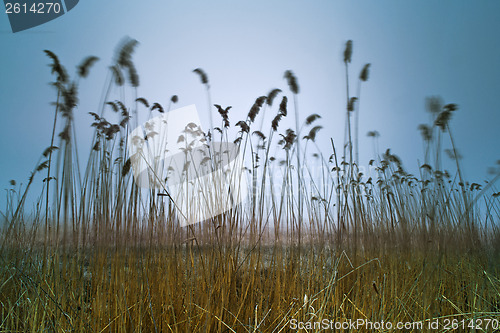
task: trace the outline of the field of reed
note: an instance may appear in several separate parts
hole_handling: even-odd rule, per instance
[[[367,163],[374,174],[364,175],[359,156],[360,91],[369,79],[369,63],[356,75],[351,74],[352,41],[346,43],[342,61],[345,65],[346,96],[344,143],[334,142],[317,113],[301,118],[299,81],[292,71],[284,72],[284,87],[257,98],[245,119],[232,119],[230,107],[212,100],[208,75],[200,67],[193,71],[205,86],[211,124],[205,136],[208,147],[215,141],[236,143],[245,161],[248,195],[230,210],[200,223],[183,226],[176,211],[177,204],[169,194],[167,184],[151,189],[138,188],[133,173],[133,159],[128,150],[130,131],[137,127],[139,113],[154,117],[174,109],[179,97],[173,95],[168,106],[152,102],[138,94],[139,74],[132,59],[138,41],[125,38],[116,50],[105,85],[100,110],[88,115],[94,135],[90,147],[78,146],[73,114],[78,104],[79,82],[87,77],[98,57],[86,57],[72,77],[53,52],[45,50],[54,79],[53,129],[47,133],[47,146],[23,187],[12,181],[8,190],[0,252],[0,332],[252,332],[331,331],[313,324],[328,321],[340,323],[361,319],[375,323],[424,323],[423,329],[413,325],[399,330],[394,327],[344,327],[344,332],[495,331],[500,317],[500,194],[494,184],[500,176],[500,164],[492,169],[492,180],[484,185],[463,180],[452,124],[458,106],[435,97],[427,99],[428,124],[419,125],[425,153],[417,176],[406,171],[400,158],[388,149],[379,153],[376,130],[367,134],[374,143],[374,158]],[[44,184],[34,205],[26,201],[33,184]],[[279,127],[286,116],[295,120],[295,128]],[[331,149],[327,152],[320,150],[316,140],[328,140]],[[454,170],[443,170],[444,158],[452,158]],[[438,320],[440,327],[432,331],[424,325]],[[263,114],[273,114],[273,121],[265,125]],[[350,84],[357,87],[355,97],[349,89]],[[443,142],[454,147],[445,152]]]

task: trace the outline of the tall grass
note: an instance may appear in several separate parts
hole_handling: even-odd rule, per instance
[[[131,57],[138,42],[128,39],[120,43],[103,91],[100,113],[90,113],[94,134],[88,157],[78,154],[73,113],[78,102],[79,81],[85,78],[97,57],[85,58],[73,81],[55,54],[47,50],[55,80],[55,118],[48,146],[23,189],[11,182],[1,240],[0,297],[2,330],[24,332],[54,331],[102,332],[287,332],[292,319],[305,322],[361,320],[393,322],[427,322],[449,318],[461,320],[495,319],[500,315],[499,240],[498,226],[500,209],[495,179],[485,186],[463,180],[450,122],[457,105],[431,102],[429,124],[420,126],[424,141],[425,161],[418,176],[405,171],[402,161],[388,149],[381,156],[374,148],[373,175],[362,175],[358,157],[358,119],[355,124],[355,157],[353,153],[350,118],[360,97],[350,95],[348,66],[352,55],[352,42],[347,44],[344,56],[347,89],[346,142],[340,150],[317,123],[321,115],[311,114],[301,124],[297,102],[298,80],[290,70],[285,73],[295,110],[295,129],[280,128],[282,118],[288,117],[289,97],[278,88],[257,99],[246,118],[235,122],[239,131],[234,138],[230,133],[230,106],[215,105],[221,118],[221,127],[211,118],[210,146],[219,132],[221,141],[237,143],[246,161],[250,195],[243,203],[218,216],[198,224],[181,227],[176,209],[179,204],[163,189],[140,190],[132,174],[133,157],[127,151],[131,121],[137,125],[138,112],[147,112],[149,117],[164,110],[163,106],[138,97],[139,77]],[[447,137],[452,145],[457,170],[441,170],[442,141]],[[26,210],[26,196],[33,182],[42,182],[43,188],[33,211]],[[257,117],[264,117],[264,111],[276,114],[270,125],[255,127]],[[315,140],[328,140],[333,150],[324,156]],[[212,107],[207,76],[203,70],[195,69],[207,89],[210,111]],[[367,80],[367,72],[361,73],[360,82]],[[281,93],[281,103],[272,102]],[[124,101],[132,97],[131,107]],[[179,100],[174,94],[171,104]]]

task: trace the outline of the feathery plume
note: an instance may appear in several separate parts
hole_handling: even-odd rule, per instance
[[[418,126],[418,128],[420,131],[422,136],[425,141],[430,141],[432,138],[432,130],[428,125],[422,124]]]
[[[48,166],[49,161],[48,160],[43,162],[37,166],[36,171],[37,172],[41,171],[49,167]]]
[[[117,100],[115,102],[118,106],[122,113],[122,115],[128,115],[128,111],[124,104],[121,101]],[[118,112],[117,110],[116,112]]]
[[[304,139],[310,140],[314,142],[316,138],[317,133],[321,128],[322,130],[322,126],[314,126],[310,131],[308,135],[304,136]]]
[[[317,114],[312,114],[306,118],[306,125],[311,125],[315,120],[316,122],[316,120],[321,118],[321,116]]]
[[[121,71],[118,66],[114,65],[109,67],[112,73],[115,83],[117,86],[121,86],[124,84],[124,80],[123,75]]]
[[[132,62],[131,58],[133,53],[135,49],[138,44],[138,41],[129,37],[125,37],[121,42],[117,50],[116,63],[121,67],[122,67],[126,68],[131,66]]]
[[[458,110],[458,105],[453,103],[451,103],[446,105],[445,104],[444,109],[445,111],[449,111],[452,112]]]
[[[254,122],[255,119],[261,108],[267,97],[265,96],[261,96],[259,97],[258,97],[250,110],[248,114],[248,117],[251,123]]]
[[[154,103],[152,107],[151,106],[151,111],[153,111],[157,109],[159,109],[157,110],[161,113],[164,113],[164,109],[161,104],[157,103]]]
[[[131,65],[133,66],[128,67],[129,81],[132,87],[138,87],[139,85],[139,76],[135,66]]]
[[[126,176],[129,172],[131,168],[131,161],[129,157],[124,164],[122,171],[122,177]]]
[[[240,121],[236,123],[236,126],[240,126],[242,132],[244,132],[248,133],[250,129],[249,125],[244,121]]]
[[[445,131],[449,121],[450,121],[452,115],[450,110],[444,110],[438,115],[434,123],[437,126],[443,131]]]
[[[290,90],[292,93],[297,94],[299,93],[299,88],[297,80],[295,76],[291,70],[287,70],[284,75],[284,78],[287,80]]]
[[[346,43],[346,46],[344,52],[344,61],[346,64],[351,62],[352,52],[352,44],[353,46],[352,40],[348,40]]]
[[[366,63],[362,70],[359,77],[361,81],[366,82],[368,80],[369,74],[369,69],[371,65],[369,62],[367,65]]]
[[[349,102],[348,105],[347,110],[351,112],[354,111],[354,105],[357,99],[357,97],[351,97]]]
[[[282,100],[279,107],[279,111],[281,115],[286,117],[287,115],[287,102],[288,100],[286,96],[283,96]]]
[[[274,100],[279,93],[282,92],[281,89],[277,89],[277,88],[270,91],[267,96],[266,102],[268,106],[272,106]]]
[[[220,105],[216,104],[213,105],[217,108],[217,109],[219,113],[223,119],[224,125],[222,125],[226,128],[228,128],[230,126],[228,114],[229,110],[233,107],[231,106],[229,106],[224,109]]]
[[[266,136],[260,131],[254,131],[252,134],[256,135],[258,137],[263,141],[267,140],[266,139]]]
[[[78,71],[78,75],[83,78],[85,78],[88,76],[90,68],[93,64],[99,60],[99,58],[94,56],[90,56],[86,58],[85,58],[79,66],[77,67]]]
[[[289,150],[294,142],[296,138],[296,136],[295,132],[291,129],[287,129],[286,131],[286,135],[284,136],[280,134],[283,138],[283,140],[281,141],[284,146],[283,148],[286,150]]]
[[[208,77],[206,73],[200,68],[197,68],[192,71],[197,74],[198,74],[201,80],[202,84],[208,85],[209,83]]]
[[[136,69],[132,61],[132,55],[135,49],[138,44],[137,40],[126,37],[119,45],[117,52],[116,58],[116,62],[118,66],[126,69],[128,73],[128,78],[131,86],[135,87],[139,87],[139,77]]]
[[[282,115],[281,113],[278,113],[274,118],[272,121],[271,126],[273,131],[277,131],[278,126],[281,119]]]
[[[442,107],[442,103],[443,105],[441,98],[438,96],[432,96],[426,98],[426,107],[427,111],[433,114],[437,114],[441,111]]]
[[[69,78],[69,77],[65,69],[60,63],[59,59],[58,58],[52,51],[48,50],[44,50],[45,54],[53,61],[51,65],[49,65],[52,74],[56,73],[57,75],[57,81],[60,82],[64,83],[68,82]]]
[[[53,151],[58,149],[58,147],[56,146],[51,146],[47,148],[46,148],[44,152],[43,151],[43,156],[46,157],[48,157]]]
[[[148,101],[146,101],[148,100],[142,97],[139,98],[138,99],[137,97],[136,102],[138,102],[142,104],[147,108],[151,107],[150,106]]]

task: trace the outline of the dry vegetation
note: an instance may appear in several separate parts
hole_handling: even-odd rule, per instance
[[[407,173],[398,157],[387,150],[370,161],[377,173],[372,179],[360,173],[357,153],[359,98],[346,94],[346,140],[340,150],[331,139],[331,156],[324,156],[316,144],[319,115],[311,115],[301,123],[297,106],[300,88],[292,71],[284,74],[290,93],[276,89],[256,100],[246,119],[235,123],[240,132],[232,136],[229,108],[212,107],[208,76],[200,69],[194,70],[206,88],[209,107],[221,115],[221,127],[213,127],[209,143],[214,136],[239,144],[248,163],[249,197],[239,206],[211,220],[181,228],[165,190],[140,190],[134,182],[126,146],[129,129],[137,126],[137,112],[166,112],[177,99],[174,95],[167,109],[137,96],[139,77],[131,58],[137,41],[127,39],[117,48],[100,112],[92,114],[94,137],[86,163],[78,154],[73,113],[78,102],[78,85],[98,58],[85,58],[73,81],[55,55],[47,50],[55,80],[56,99],[53,131],[50,144],[23,189],[12,181],[1,239],[0,298],[1,332],[290,332],[290,320],[318,322],[324,319],[339,321],[362,318],[372,321],[413,322],[449,318],[463,320],[498,319],[500,314],[499,239],[498,225],[500,210],[494,180],[484,185],[467,183],[461,176],[458,154],[453,141],[450,119],[458,107],[454,104],[443,105],[438,98],[428,99],[429,125],[420,125],[426,154],[418,177]],[[33,212],[25,210],[26,196],[34,181],[45,185]],[[454,148],[448,152],[456,161],[456,171],[442,171],[442,143],[447,139]],[[344,57],[348,85],[353,42],[347,42]],[[269,128],[255,125],[264,112],[276,114]],[[294,115],[296,129],[280,129],[280,120]],[[359,75],[357,97],[368,78],[368,64]],[[134,98],[134,103],[111,101],[113,93]],[[319,160],[319,172],[306,162]],[[368,133],[376,141],[377,131]],[[351,134],[351,115],[355,120]],[[287,112],[292,105],[296,114]]]

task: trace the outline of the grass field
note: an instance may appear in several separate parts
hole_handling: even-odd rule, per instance
[[[138,96],[139,77],[131,57],[138,42],[128,39],[118,46],[99,112],[89,115],[94,133],[91,147],[77,146],[73,113],[78,103],[78,83],[86,77],[97,57],[86,57],[72,79],[54,53],[46,51],[54,77],[54,129],[48,134],[47,147],[23,188],[11,182],[1,239],[0,272],[0,332],[287,332],[300,328],[308,332],[331,331],[324,325],[365,319],[365,324],[355,328],[343,325],[345,332],[492,331],[500,327],[500,236],[498,228],[500,209],[495,181],[500,177],[499,166],[488,184],[469,183],[462,177],[459,154],[453,139],[452,117],[459,107],[434,97],[427,100],[430,124],[420,125],[425,152],[419,175],[408,174],[399,158],[388,149],[382,155],[374,147],[374,159],[368,163],[376,173],[370,177],[361,173],[358,149],[359,100],[346,91],[346,141],[339,144],[330,139],[331,152],[320,151],[316,144],[317,134],[329,138],[316,113],[299,122],[299,82],[291,70],[284,73],[288,91],[275,90],[257,99],[245,119],[234,121],[228,108],[212,105],[208,75],[201,69],[193,70],[206,88],[208,104],[213,111],[209,147],[214,140],[236,143],[245,160],[249,196],[231,210],[200,223],[182,226],[166,187],[140,190],[133,177],[133,156],[128,156],[128,133],[137,126],[137,113],[158,114],[168,112],[178,100],[174,95],[167,107]],[[344,55],[346,86],[357,84],[357,97],[369,76],[369,64],[353,80],[349,67],[353,43],[347,42]],[[33,210],[26,209],[28,192],[36,181],[44,184]],[[295,117],[295,128],[280,128],[280,121],[286,117]],[[442,166],[447,153],[455,162],[456,169],[445,171]],[[260,120],[264,112],[276,115],[269,127]],[[109,100],[111,89],[120,90],[124,100]],[[377,131],[368,133],[376,148]],[[442,147],[445,140],[454,148],[445,152]],[[407,323],[406,328],[397,330],[397,323]],[[126,105],[125,96],[136,101]],[[437,321],[439,328],[429,326]]]

